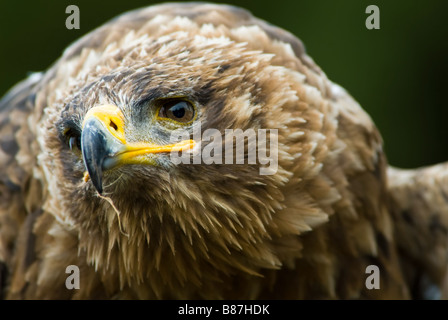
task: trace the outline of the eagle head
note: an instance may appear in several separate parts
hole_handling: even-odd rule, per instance
[[[336,128],[335,119],[323,117],[329,107],[323,98],[329,91],[325,76],[304,53],[300,41],[288,33],[253,17],[244,10],[215,5],[179,6],[176,12],[163,5],[143,10],[147,22],[133,25],[128,13],[86,36],[68,48],[47,76],[53,79],[38,99],[48,105],[40,122],[39,139],[41,148],[45,150],[40,158],[49,187],[45,208],[77,236],[79,259],[86,259],[101,277],[116,278],[121,287],[145,288],[149,297],[166,297],[189,284],[196,296],[213,293],[215,284],[231,289],[249,277],[261,278],[269,270],[292,265],[301,253],[300,234],[327,220],[327,215],[305,186],[317,176],[329,148],[320,131],[325,129],[329,138]],[[339,199],[331,193],[319,196],[326,205]],[[259,158],[262,148],[267,158]],[[320,185],[332,184],[321,179]],[[239,140],[235,132],[243,133]]]

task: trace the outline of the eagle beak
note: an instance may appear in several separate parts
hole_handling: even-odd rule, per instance
[[[90,178],[98,193],[102,194],[103,189],[102,184],[103,171],[108,170],[120,165],[129,164],[155,164],[154,159],[144,155],[159,153],[167,153],[192,149],[195,144],[194,140],[185,140],[178,143],[166,145],[158,145],[144,142],[132,143],[128,143],[125,138],[124,131],[124,117],[120,109],[113,105],[105,105],[95,107],[88,111],[83,121],[81,139],[81,147],[84,163],[87,171],[84,176],[86,183]]]

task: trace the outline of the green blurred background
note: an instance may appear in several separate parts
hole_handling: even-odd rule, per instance
[[[238,5],[250,10],[257,16],[292,32],[303,41],[309,54],[327,74],[329,78],[345,87],[372,117],[382,133],[388,158],[393,165],[403,167],[415,167],[448,160],[448,124],[448,103],[445,95],[448,90],[448,27],[446,16],[448,12],[448,0],[419,1],[363,0],[350,1],[324,0],[301,0],[279,1],[268,0],[238,1],[214,1]],[[111,18],[125,11],[160,2],[145,0],[112,0],[106,1],[64,0],[0,1],[0,96],[14,84],[25,77],[28,72],[45,70],[60,55],[65,47],[79,37]],[[365,26],[366,15],[365,10],[369,4],[376,4],[380,10],[381,30],[367,30]],[[65,8],[72,3],[80,8],[81,30],[68,30],[65,26],[66,17]]]

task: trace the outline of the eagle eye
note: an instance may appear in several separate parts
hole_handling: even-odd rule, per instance
[[[71,151],[72,150],[81,150],[81,136],[77,131],[72,129],[73,128],[68,128],[64,133],[66,140]]]
[[[169,100],[161,101],[161,105],[158,112],[158,117],[162,119],[166,119],[171,120],[182,123],[186,123],[190,122],[194,119],[195,113],[195,109],[193,105],[189,101],[178,99]]]

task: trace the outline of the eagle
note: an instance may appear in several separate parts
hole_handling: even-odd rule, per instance
[[[448,164],[404,170],[388,165],[381,135],[369,116],[344,88],[331,81],[307,53],[301,41],[290,33],[263,20],[238,7],[205,3],[164,3],[124,13],[75,41],[46,72],[34,73],[8,91],[0,101],[0,295],[6,299],[432,299],[447,298]],[[244,134],[240,150],[225,134],[230,131],[266,133],[264,139],[275,164],[249,158],[251,136]],[[214,159],[221,152],[233,152],[229,158],[243,161],[186,161],[212,145]],[[67,285],[69,266],[78,270],[79,287],[71,288]],[[205,131],[214,129],[213,140]],[[183,157],[176,162],[174,155]]]

